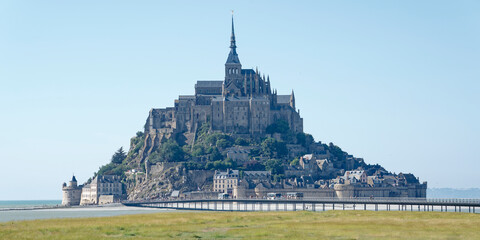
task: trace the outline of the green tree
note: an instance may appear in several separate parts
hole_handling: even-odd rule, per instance
[[[288,149],[285,142],[281,141],[277,141],[276,144],[276,151],[277,157],[284,157],[288,155]]]
[[[159,153],[160,155],[165,161],[170,162],[175,162],[184,160],[184,154],[183,150],[174,140],[170,139],[169,140],[161,145]]]
[[[306,138],[306,134],[302,132],[298,133],[297,133],[296,137],[297,143],[305,147]]]
[[[295,166],[299,165],[299,158],[297,157],[293,159],[290,163],[291,166]]]
[[[262,149],[254,148],[250,150],[249,156],[252,157],[256,157],[261,155],[262,151]]]
[[[295,144],[296,142],[296,134],[292,133],[294,132],[290,130],[288,131],[286,131],[288,132],[282,135],[282,139],[286,142],[291,144]]]
[[[284,172],[284,170],[283,165],[281,160],[277,159],[269,159],[271,160],[267,160],[265,164],[265,169],[268,171],[272,171],[270,172],[274,175],[279,174],[283,174]]]
[[[243,138],[240,138],[240,137],[235,140],[235,145],[242,146],[248,146],[249,144],[247,140]]]
[[[261,143],[262,153],[263,155],[271,158],[276,157],[283,157],[287,155],[288,154],[288,150],[286,146],[286,143],[282,141],[279,142],[272,138],[267,138]]]
[[[161,162],[162,158],[162,157],[158,151],[155,151],[151,153],[148,157],[148,159],[149,163],[153,164],[154,163]]]
[[[231,168],[233,169],[237,167],[237,166],[236,162],[229,158],[228,158],[223,161],[223,162],[226,168]]]
[[[213,147],[210,154],[209,155],[209,160],[212,161],[222,160],[223,158],[223,156],[218,149],[219,148]]]
[[[114,154],[111,159],[111,162],[115,164],[121,164],[126,157],[126,153],[124,152],[123,147],[120,147]]]
[[[269,157],[273,157],[275,156],[276,148],[277,141],[273,138],[267,138],[261,143],[262,153],[263,155]]]
[[[278,120],[268,126],[267,125],[266,132],[269,134],[277,133],[284,134],[288,132],[289,128],[289,123],[284,120]]]
[[[345,158],[345,153],[341,148],[337,146],[332,143],[330,143],[328,147],[330,152],[339,160],[344,160]]]
[[[305,134],[305,147],[309,147],[311,144],[315,142],[314,137],[310,134]]]
[[[214,166],[213,162],[207,162],[205,165],[205,169],[208,170],[214,170]]]
[[[265,166],[263,164],[256,160],[252,160],[247,162],[244,164],[244,170],[249,171],[261,171],[265,170]]]
[[[223,149],[227,148],[231,146],[231,142],[224,138],[223,138],[216,140],[216,146],[221,149]]]
[[[192,156],[197,157],[199,157],[205,155],[205,151],[203,146],[199,145],[195,145],[193,148],[192,152]]]
[[[101,166],[95,176],[99,175],[103,175],[110,174],[112,169],[114,169],[116,165],[114,163],[111,163]]]

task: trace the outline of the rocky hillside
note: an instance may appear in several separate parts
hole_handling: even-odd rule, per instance
[[[382,167],[378,165],[368,165],[360,158],[356,158],[345,152],[339,147],[331,143],[327,145],[320,142],[316,142],[311,135],[303,133],[294,134],[285,122],[280,121],[268,126],[266,136],[254,138],[212,131],[207,123],[200,126],[195,133],[180,134],[139,132],[131,139],[128,154],[121,148],[113,155],[111,162],[101,167],[96,174],[113,174],[122,176],[127,187],[126,191],[130,200],[141,199],[149,199],[167,196],[174,190],[179,190],[183,192],[212,189],[212,177],[215,170],[224,170],[228,168],[237,169],[241,171],[251,171],[268,170],[272,172],[272,181],[278,181],[285,178],[285,171],[298,169],[299,156],[310,153],[322,154],[331,162],[336,170],[322,177],[326,179],[334,178],[346,170],[352,170],[361,167],[371,174]],[[227,153],[231,148],[248,150],[249,154],[247,161],[239,162],[227,157]]]

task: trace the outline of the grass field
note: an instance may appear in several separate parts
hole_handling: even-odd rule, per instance
[[[157,239],[173,238],[188,239],[198,239],[202,238],[211,239],[223,238],[230,239],[480,239],[480,215],[463,213],[416,212],[329,211],[325,212],[175,212],[96,218],[58,219],[0,223],[0,239],[105,239],[114,238]]]

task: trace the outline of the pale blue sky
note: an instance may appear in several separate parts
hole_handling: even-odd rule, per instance
[[[108,162],[113,152],[121,146],[128,148],[130,137],[142,129],[150,107],[171,107],[177,95],[194,94],[194,81],[202,79],[222,80],[224,64],[229,50],[230,26],[230,10],[234,8],[238,53],[244,68],[259,66],[260,71],[270,75],[272,86],[282,94],[295,90],[297,105],[304,120],[304,130],[323,142],[333,142],[355,156],[364,158],[367,163],[379,163],[392,172],[412,172],[431,187],[480,187],[478,182],[480,102],[480,1],[313,1],[126,1],[28,1],[2,0],[0,6],[0,159],[3,170],[0,176],[0,199],[61,199],[61,183],[71,178],[73,172],[81,183],[93,175],[99,166]]]

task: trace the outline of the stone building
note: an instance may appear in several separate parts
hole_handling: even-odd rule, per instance
[[[248,161],[250,159],[249,155],[251,151],[251,147],[238,146],[234,146],[229,148],[225,150],[227,158],[231,159],[239,165],[241,165]]]
[[[367,183],[367,176],[364,170],[353,170],[351,171],[346,171],[344,175],[345,183],[349,184],[352,183]]]
[[[118,200],[122,197],[123,193],[123,186],[120,180],[120,176],[112,175],[101,175],[95,177],[90,184],[85,185],[82,189],[80,205],[89,205],[102,203],[103,204],[111,202]],[[112,197],[106,197],[110,195]]]
[[[176,100],[174,107],[151,110],[147,119],[144,132],[157,136],[161,134],[158,138],[170,137],[172,133],[195,133],[197,128],[204,123],[208,123],[213,130],[218,130],[226,133],[243,134],[255,137],[264,135],[268,125],[280,120],[286,121],[294,132],[303,132],[303,120],[296,109],[294,92],[288,95],[279,95],[276,90],[272,90],[270,79],[256,69],[243,69],[238,56],[232,17],[232,30],[230,44],[230,51],[225,64],[225,75],[224,80],[206,80],[198,81],[195,85],[195,95],[182,95]],[[162,141],[162,139],[155,139],[155,141]],[[157,144],[153,141],[152,145]]]
[[[75,206],[80,204],[80,201],[82,189],[82,185],[78,186],[77,181],[74,175],[73,174],[71,181],[69,181],[68,185],[65,183],[63,183],[62,190],[63,194],[62,201],[62,205],[69,206]]]
[[[233,189],[237,187],[239,175],[239,171],[235,170],[227,169],[227,171],[225,172],[219,171],[215,171],[215,173],[213,179],[213,191],[216,192],[232,194],[233,193]]]

